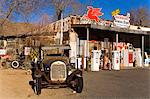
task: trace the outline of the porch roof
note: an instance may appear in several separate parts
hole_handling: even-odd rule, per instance
[[[82,28],[81,27],[85,28],[89,28],[96,29],[105,30],[117,32],[120,32],[132,34],[146,35],[150,35],[150,31],[143,31],[139,29],[140,30],[134,30],[127,28],[119,28],[115,27],[105,26],[93,24],[72,24],[71,27],[74,28],[80,28],[78,27]]]

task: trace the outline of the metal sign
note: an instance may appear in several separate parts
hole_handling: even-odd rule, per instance
[[[115,16],[119,14],[120,13],[120,9],[117,9],[112,12],[112,16]]]
[[[33,59],[36,59],[38,57],[38,53],[35,49],[31,49],[30,53],[30,57]]]
[[[97,22],[99,22],[100,19],[99,16],[102,16],[104,13],[101,12],[101,8],[94,8],[91,6],[86,7],[88,8],[87,14],[83,16],[91,20],[93,20]]]
[[[115,15],[114,17],[115,21],[114,19],[114,25],[118,27],[127,28],[130,26],[130,21],[129,23],[130,19],[130,16],[126,15],[128,16],[120,15]]]
[[[30,55],[30,53],[31,47],[25,47],[24,51],[24,55]]]
[[[6,55],[6,49],[0,49],[0,57],[2,55]]]

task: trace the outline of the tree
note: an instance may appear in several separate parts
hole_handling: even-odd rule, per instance
[[[8,0],[4,1],[6,0],[1,0],[0,3],[0,19],[1,17],[0,27],[2,27],[4,23],[5,23],[8,18],[9,20],[9,18],[16,7],[18,6],[19,2],[18,2],[15,0]]]
[[[60,20],[61,18],[62,11],[63,12],[67,11],[65,10],[70,10],[70,13],[67,14],[79,14],[83,13],[83,10],[85,10],[88,3],[90,5],[91,0],[87,0],[86,3],[87,4],[82,4],[80,0],[45,0],[47,1],[51,1],[47,4],[51,4],[49,5],[52,6],[55,10],[56,20]]]
[[[41,16],[39,19],[38,25],[41,25],[39,26],[43,27],[51,23],[52,22],[52,18],[47,14],[45,13],[42,15]]]
[[[130,22],[132,25],[145,26],[150,27],[150,13],[147,8],[143,7],[145,8],[132,9],[130,12],[131,16],[130,18]]]
[[[56,12],[57,19],[60,20],[61,19],[61,15],[62,13],[68,5],[70,5],[71,0],[52,0],[51,3],[54,8]]]
[[[43,0],[20,0],[20,3],[18,7],[15,11],[15,13],[19,14],[20,15],[21,15],[24,20],[24,21],[28,23],[30,20],[30,15],[32,15],[36,13],[36,12],[40,12],[38,9],[42,8],[43,4],[42,6],[43,2],[42,4]]]
[[[36,25],[37,32],[36,30],[37,33],[47,32],[48,30],[48,28],[45,28],[46,26],[52,22],[52,18],[47,14],[46,13],[42,15],[41,16],[37,22]]]
[[[39,8],[40,3],[42,0],[41,1],[37,0],[0,0],[0,33],[3,33],[3,28],[4,26],[7,27],[8,20],[10,20],[10,18],[15,17],[15,19],[16,19],[15,15],[16,16],[18,17],[19,15],[22,16],[27,24],[27,27],[25,28],[29,28],[28,25],[30,17],[29,17],[32,13],[33,12]]]

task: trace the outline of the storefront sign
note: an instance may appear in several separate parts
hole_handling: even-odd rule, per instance
[[[114,24],[116,27],[127,28],[130,26],[130,21],[129,23],[130,19],[130,16],[128,14],[127,16],[121,15],[116,15],[115,14],[114,19],[115,17]]]

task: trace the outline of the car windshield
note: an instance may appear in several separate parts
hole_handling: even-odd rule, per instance
[[[69,51],[70,47],[68,46],[51,46],[49,47],[42,47],[43,52],[44,50],[44,55],[47,56],[65,56],[69,57]]]

